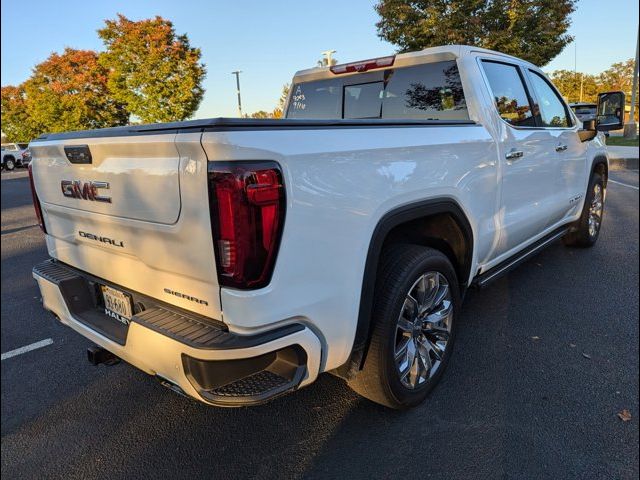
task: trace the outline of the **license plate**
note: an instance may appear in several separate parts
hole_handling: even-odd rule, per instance
[[[107,286],[101,286],[105,309],[105,314],[126,325],[128,325],[132,316],[132,301],[131,296],[125,293]]]

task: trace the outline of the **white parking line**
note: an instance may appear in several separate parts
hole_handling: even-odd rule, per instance
[[[609,179],[608,181],[612,183],[616,184],[630,188],[637,190],[639,190],[639,188],[640,187],[627,184],[613,180]]]
[[[48,338],[43,340],[33,343],[5,353],[1,353],[1,360],[3,361],[10,358],[47,346],[53,344],[53,340],[50,338]]]

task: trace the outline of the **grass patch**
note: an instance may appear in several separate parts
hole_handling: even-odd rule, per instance
[[[639,147],[639,138],[637,137],[630,139],[618,136],[609,136],[606,141],[607,145],[614,146],[622,146]]]

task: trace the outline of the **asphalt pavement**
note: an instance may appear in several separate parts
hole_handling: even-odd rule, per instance
[[[601,238],[593,249],[568,249],[558,242],[485,290],[468,293],[452,361],[443,379],[424,404],[408,412],[393,412],[356,396],[342,381],[326,373],[312,386],[262,406],[240,409],[211,408],[174,394],[128,364],[92,367],[86,360],[87,340],[60,324],[43,311],[30,267],[47,257],[44,240],[35,219],[25,172],[1,173],[2,228],[1,261],[1,457],[3,478],[125,479],[166,478],[391,478],[638,479],[638,352],[638,171],[612,171]],[[43,341],[42,347],[23,353],[17,349]],[[624,423],[617,415],[627,408],[632,419]]]

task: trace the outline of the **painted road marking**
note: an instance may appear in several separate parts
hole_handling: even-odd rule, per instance
[[[627,184],[613,180],[609,179],[609,182],[623,186],[637,190],[639,190],[639,188],[640,187]]]
[[[1,354],[1,359],[2,361],[43,347],[53,344],[53,341],[50,337],[46,339],[42,340],[20,348]]]

